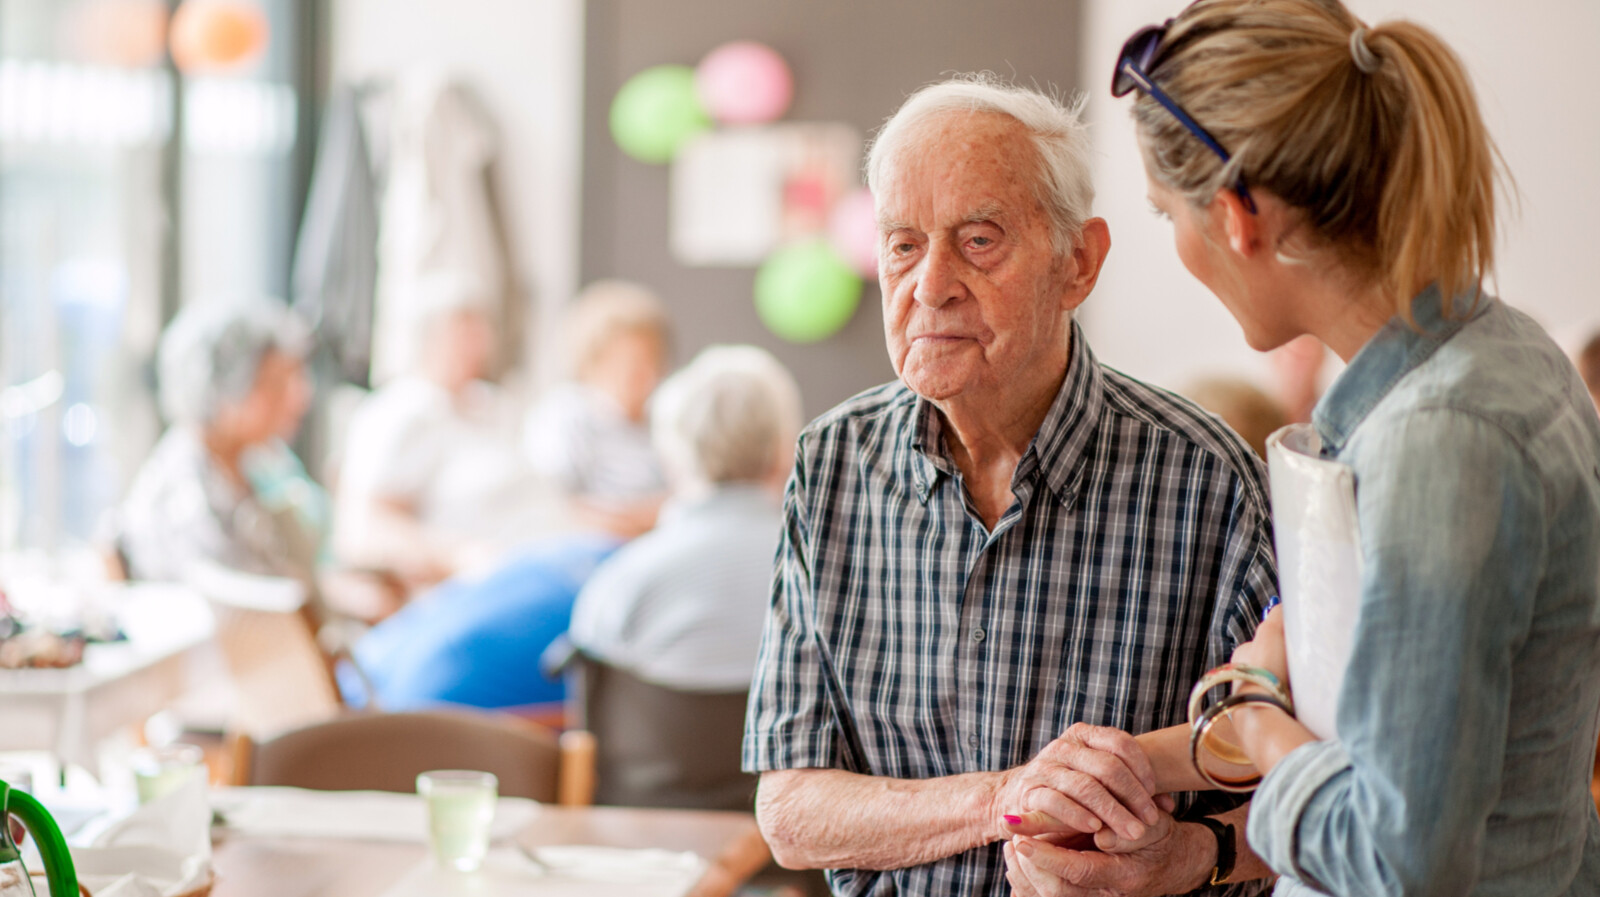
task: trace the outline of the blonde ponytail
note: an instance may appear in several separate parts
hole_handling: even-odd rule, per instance
[[[1493,269],[1495,230],[1495,183],[1498,153],[1483,123],[1473,89],[1459,58],[1432,32],[1408,21],[1386,24],[1368,36],[1368,43],[1385,64],[1394,68],[1405,91],[1405,124],[1392,156],[1379,207],[1378,244],[1387,291],[1400,301],[1399,312],[1410,321],[1410,300],[1420,285],[1436,281],[1444,297],[1454,296],[1480,285]]]
[[[1495,232],[1495,182],[1504,172],[1462,63],[1433,32],[1410,22],[1392,22],[1368,29],[1336,0],[1200,0],[1181,13],[1168,30],[1150,75],[1232,153],[1226,167],[1147,94],[1138,98],[1133,112],[1149,167],[1156,176],[1201,207],[1240,176],[1250,188],[1264,188],[1303,214],[1310,251],[1329,253],[1338,266],[1363,283],[1381,286],[1399,315],[1411,322],[1411,301],[1424,285],[1436,283],[1447,297],[1469,291],[1492,274]]]

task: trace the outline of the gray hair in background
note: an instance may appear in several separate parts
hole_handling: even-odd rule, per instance
[[[659,387],[651,401],[652,438],[670,472],[709,483],[748,482],[763,480],[792,455],[793,443],[802,423],[799,387],[788,370],[767,351],[750,345],[709,346]]]
[[[619,279],[604,279],[590,283],[574,301],[567,317],[566,346],[571,372],[580,380],[585,379],[600,355],[613,340],[624,333],[641,332],[653,334],[665,345],[670,342],[670,318],[664,305],[654,292],[636,283]]]
[[[204,425],[211,423],[224,405],[243,400],[254,386],[262,361],[270,350],[302,358],[309,348],[309,334],[301,322],[278,300],[261,299],[250,301],[222,301],[193,304],[183,309],[166,328],[158,349],[158,378],[160,407],[169,424]]]
[[[1085,221],[1090,217],[1094,193],[1090,168],[1091,142],[1080,114],[1086,98],[1080,93],[1067,101],[1038,90],[1007,83],[989,72],[962,75],[918,90],[882,125],[869,148],[866,166],[867,186],[875,191],[882,184],[897,153],[921,136],[934,120],[952,112],[1003,114],[1019,122],[1029,134],[1039,162],[1032,175],[1034,195],[1051,219],[1056,252],[1065,253],[1072,249]]]

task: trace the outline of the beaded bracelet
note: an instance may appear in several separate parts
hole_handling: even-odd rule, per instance
[[[1200,761],[1200,750],[1214,724],[1237,707],[1252,704],[1264,704],[1276,707],[1292,716],[1292,709],[1275,695],[1262,693],[1241,693],[1229,695],[1206,709],[1192,727],[1190,747],[1191,761],[1199,775],[1217,789],[1234,793],[1246,793],[1254,790],[1263,778],[1259,772],[1242,779],[1224,779],[1211,774]]]

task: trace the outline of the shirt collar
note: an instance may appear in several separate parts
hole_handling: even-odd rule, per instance
[[[1042,473],[1044,484],[1061,501],[1070,501],[1082,476],[1086,450],[1100,418],[1104,399],[1104,379],[1099,365],[1088,345],[1076,320],[1072,324],[1067,372],[1048,413],[1018,464],[1013,480],[1013,491],[1029,477]],[[925,504],[940,476],[955,476],[956,469],[942,440],[944,420],[933,403],[917,395],[913,412],[911,437],[915,482],[919,497]]]
[[[1496,301],[1494,297],[1476,290],[1455,297],[1449,305],[1456,314],[1447,317],[1441,292],[1436,285],[1430,285],[1412,301],[1412,314],[1417,326],[1413,328],[1398,316],[1392,319],[1359,350],[1313,410],[1312,421],[1322,441],[1324,455],[1336,456],[1361,422],[1404,376],[1430,358],[1437,348],[1456,334],[1467,322],[1485,314]]]

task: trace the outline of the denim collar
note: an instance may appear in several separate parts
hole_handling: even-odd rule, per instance
[[[1398,316],[1390,320],[1361,348],[1313,409],[1312,422],[1322,442],[1324,456],[1335,458],[1364,419],[1404,376],[1430,358],[1435,351],[1471,321],[1487,313],[1497,299],[1476,289],[1455,297],[1450,304],[1456,315],[1447,318],[1441,293],[1436,284],[1428,287],[1412,301],[1412,313],[1417,326],[1413,328]]]
[[[1069,501],[1081,476],[1088,445],[1100,418],[1104,400],[1104,378],[1099,364],[1089,347],[1076,320],[1072,324],[1068,366],[1058,393],[1030,445],[1019,461],[1012,482],[1014,492],[1028,478],[1041,473],[1046,487],[1062,501]],[[917,395],[912,419],[911,442],[916,458],[915,478],[919,496],[925,504],[940,476],[955,476],[957,472],[942,439],[944,421],[937,409],[929,400]]]

